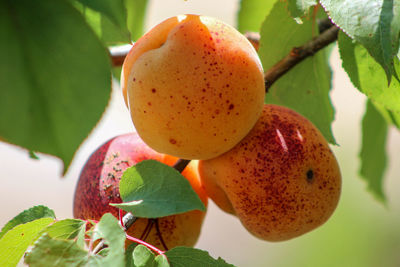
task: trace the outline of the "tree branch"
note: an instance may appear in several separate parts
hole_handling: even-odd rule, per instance
[[[113,67],[123,66],[122,65],[123,63],[125,58],[129,52],[132,47],[132,44],[126,44],[128,45],[124,45],[111,47],[110,46],[109,51]]]
[[[313,55],[317,52],[331,43],[337,40],[339,30],[336,26],[332,26],[318,36],[314,38],[302,46],[300,47],[293,47],[290,53],[268,70],[266,72],[264,75],[265,84],[266,92],[271,86],[275,82],[282,76],[299,63],[306,58]]]

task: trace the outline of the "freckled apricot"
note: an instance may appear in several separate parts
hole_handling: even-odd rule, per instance
[[[129,167],[136,164],[141,161],[149,159],[157,160],[171,166],[176,162],[177,158],[170,156],[158,153],[147,146],[139,137],[136,133],[117,136],[101,146],[92,154],[83,168],[79,178],[75,192],[73,207],[73,214],[75,218],[99,220],[103,214],[109,212],[118,218],[118,209],[108,204],[113,203],[118,203],[122,202],[119,193],[119,182],[124,171]],[[185,213],[163,217],[158,219],[158,223],[162,238],[168,249],[178,246],[194,246],[199,236],[205,212],[194,210]],[[152,225],[151,230],[144,237],[143,234],[150,220],[143,218],[139,218],[127,231],[128,234],[137,238],[145,238],[145,241],[161,249],[166,249],[157,233],[155,225]],[[207,206],[208,198],[201,185],[197,170],[197,162],[194,161],[189,164],[182,173],[188,180],[193,188],[199,196],[203,203]]]
[[[136,42],[127,56],[123,65],[121,84],[126,103],[130,110],[132,120],[137,131],[143,140],[156,151],[188,159],[207,159],[215,157],[229,150],[241,140],[255,124],[261,113],[265,92],[262,67],[256,52],[247,39],[231,26],[212,18],[194,15],[184,15],[168,19],[155,27]]]
[[[255,126],[245,138],[230,151],[214,159],[199,161],[199,171],[201,180],[207,194],[222,209],[237,216],[248,231],[257,237],[265,240],[274,241],[288,240],[306,233],[323,224],[331,215],[337,206],[341,189],[341,174],[335,157],[321,133],[312,123],[299,114],[287,108],[274,105],[265,105],[261,116]]]

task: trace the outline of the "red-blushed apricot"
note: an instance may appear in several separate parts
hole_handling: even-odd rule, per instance
[[[207,159],[215,157],[229,150],[247,134],[260,116],[265,94],[263,71],[258,55],[248,40],[234,28],[222,22],[212,18],[194,15],[183,15],[163,21],[135,43],[125,60],[122,72],[122,86],[135,128],[143,140],[156,151],[186,159]]]
[[[317,128],[309,121],[299,114],[287,108],[274,105],[265,105],[261,116],[255,126],[245,138],[230,151],[214,159],[198,161],[199,171],[201,180],[207,194],[220,208],[237,216],[248,231],[259,238],[270,241],[279,241],[286,240],[299,236],[312,230],[326,222],[337,206],[341,190],[341,175],[337,161],[328,144]]]
[[[117,136],[101,146],[92,154],[83,168],[79,178],[75,192],[73,207],[73,214],[75,218],[99,220],[103,214],[109,212],[118,218],[118,209],[109,205],[109,203],[121,203],[122,201],[119,195],[119,182],[125,169],[141,161],[149,159],[154,159],[169,165],[173,165],[177,159],[154,151],[143,142],[136,133]],[[159,218],[158,223],[162,237],[168,249],[178,246],[194,246],[199,236],[205,212],[194,210],[185,213]],[[208,199],[201,185],[197,170],[196,162],[191,162],[182,173],[188,180],[193,188],[199,196],[203,203],[207,206]],[[140,218],[128,229],[127,233],[137,238],[141,237],[149,221],[148,219]],[[160,238],[157,234],[155,225],[153,225],[145,240],[147,242],[162,249],[166,249],[163,245]]]

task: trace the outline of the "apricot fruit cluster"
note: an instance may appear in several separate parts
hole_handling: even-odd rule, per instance
[[[255,50],[248,40],[234,28],[214,18],[195,15],[183,15],[167,19],[152,29],[135,43],[124,61],[122,73],[121,84],[126,103],[129,109],[133,123],[139,135],[150,147],[159,152],[186,159],[210,159],[227,152],[246,136],[261,114],[265,93],[265,88],[261,63]]]
[[[323,224],[332,214],[338,204],[341,188],[341,175],[336,159],[323,136],[313,124],[301,115],[285,107],[264,104],[265,89],[262,67],[256,51],[247,39],[232,27],[212,18],[194,15],[184,15],[168,19],[156,26],[136,42],[124,61],[121,78],[123,95],[137,133],[114,138],[99,148],[91,157],[83,169],[77,186],[74,204],[74,216],[83,219],[98,219],[107,211],[117,216],[117,209],[107,204],[121,202],[118,191],[120,177],[125,169],[145,159],[154,159],[171,165],[177,160],[174,156],[189,159],[199,159],[198,169],[191,163],[183,173],[203,202],[207,205],[207,195],[223,210],[238,217],[245,228],[256,237],[270,241],[283,241],[302,235]],[[139,219],[127,233],[140,238],[145,237],[150,244],[162,247],[193,246],[198,238],[205,212],[195,210],[182,214],[159,218],[159,230],[148,231],[149,219]]]
[[[136,133],[132,133],[118,136],[101,145],[90,157],[81,172],[75,192],[73,207],[73,214],[75,218],[98,220],[107,212],[111,213],[118,218],[118,209],[108,204],[113,203],[122,203],[119,193],[119,184],[122,174],[127,168],[136,164],[141,161],[149,159],[157,160],[168,165],[173,165],[177,159],[171,156],[158,153],[147,146],[139,137]],[[162,249],[170,249],[177,246],[194,246],[199,236],[205,213],[198,210],[194,210],[185,213],[163,217],[158,219],[158,226],[161,238],[155,226],[148,228],[150,224],[149,219],[143,218],[137,219],[134,223],[127,231],[128,234],[137,238],[145,239],[144,241]],[[196,166],[194,163],[190,163],[182,173],[187,179],[204,204],[207,206],[208,199],[201,185]]]
[[[123,66],[121,84],[126,104],[129,109],[133,123],[138,133],[146,143],[156,151],[187,159],[200,159],[198,167],[202,185],[207,194],[222,210],[237,216],[248,231],[259,238],[271,241],[287,240],[301,235],[323,224],[331,215],[337,206],[341,189],[341,175],[337,162],[324,137],[312,123],[299,114],[287,108],[274,105],[264,105],[265,88],[262,67],[256,51],[247,39],[233,28],[213,18],[194,15],[185,15],[168,19],[158,25],[136,42],[126,58]]]

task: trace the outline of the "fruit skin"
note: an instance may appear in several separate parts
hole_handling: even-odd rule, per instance
[[[206,192],[213,201],[223,210],[236,215],[248,231],[259,238],[270,241],[283,241],[299,236],[323,224],[331,216],[337,205],[340,196],[341,186],[341,176],[338,164],[328,144],[317,128],[309,121],[297,113],[287,108],[274,105],[265,105],[261,116],[252,131],[236,146],[228,152],[216,158],[199,162],[199,173]]]
[[[215,157],[229,150],[241,140],[251,129],[261,114],[265,93],[263,70],[258,55],[248,40],[234,28],[213,18],[194,15],[185,15],[168,19],[158,25],[136,42],[124,61],[121,82],[126,102],[130,110],[132,120],[138,133],[145,142],[156,151],[187,159],[207,159]]]
[[[117,136],[113,138],[101,146],[92,154],[83,168],[80,175],[75,192],[73,207],[73,214],[75,218],[99,220],[103,214],[109,212],[118,218],[118,209],[109,205],[109,203],[121,203],[122,201],[119,195],[119,182],[125,169],[143,160],[152,159],[160,161],[168,165],[173,165],[177,159],[173,157],[155,152],[145,144],[136,133]],[[159,223],[160,231],[168,249],[178,246],[194,246],[199,236],[205,212],[194,210],[185,213],[164,217],[158,219]],[[197,165],[193,162],[187,166],[182,173],[188,180],[204,204],[207,205],[208,199],[201,186],[197,171]],[[128,230],[128,234],[135,237],[140,238],[149,220],[141,217]],[[161,249],[165,249],[156,233],[156,229],[154,226],[146,239],[147,242]]]

